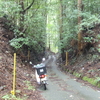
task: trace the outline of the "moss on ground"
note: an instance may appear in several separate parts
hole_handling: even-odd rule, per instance
[[[73,74],[75,76],[82,79],[82,80],[86,81],[91,84],[95,86],[100,88],[100,77],[90,78],[87,76],[83,76],[83,75],[79,73],[74,71]],[[69,70],[65,70],[70,73],[73,71]]]

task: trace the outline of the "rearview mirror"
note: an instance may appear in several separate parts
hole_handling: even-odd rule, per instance
[[[31,60],[29,63],[32,64]]]

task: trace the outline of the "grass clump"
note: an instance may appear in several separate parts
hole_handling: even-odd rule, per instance
[[[86,81],[95,86],[100,87],[100,77],[92,78],[90,78],[86,76],[85,77],[84,75],[83,80]]]
[[[28,98],[25,97],[21,98],[11,94],[6,94],[8,95],[4,95],[2,98],[2,99],[7,100],[26,100]]]

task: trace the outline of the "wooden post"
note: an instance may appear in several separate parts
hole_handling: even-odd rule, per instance
[[[68,64],[68,52],[66,52],[66,67]]]
[[[30,51],[28,49],[28,62],[30,59]]]
[[[81,30],[78,34],[78,49],[79,55],[81,50],[82,45],[81,40],[82,42],[82,35]]]
[[[15,91],[16,83],[16,53],[14,53],[14,63],[13,76],[13,91],[12,89],[11,94],[15,95]]]

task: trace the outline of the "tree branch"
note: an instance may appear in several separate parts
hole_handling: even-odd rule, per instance
[[[24,10],[23,12],[25,13],[28,9],[30,9],[32,5],[33,5],[35,0],[33,0],[31,4],[25,9]]]
[[[32,18],[35,14],[37,11],[39,7],[39,5],[35,12],[34,15],[32,14],[33,15],[29,17]]]
[[[25,32],[27,29],[27,27],[26,27],[20,32],[24,33],[25,33]]]

